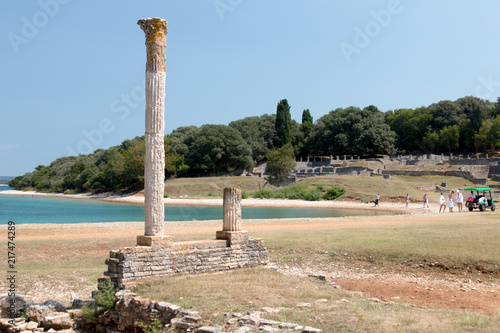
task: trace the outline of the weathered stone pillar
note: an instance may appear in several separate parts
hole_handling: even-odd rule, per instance
[[[166,77],[165,70],[167,22],[160,18],[140,19],[137,23],[145,33],[146,41],[147,57],[145,87],[146,104],[145,117],[145,160],[144,191],[145,203],[144,207],[145,215],[145,237],[152,236],[159,239],[163,238],[164,228],[164,172],[165,167],[164,138],[164,129],[165,125],[164,118],[165,81]],[[153,245],[153,241],[138,236],[138,245]]]
[[[223,193],[223,231],[241,231],[241,201],[242,197],[240,189],[229,187],[231,188],[224,188]]]
[[[248,232],[240,230],[242,222],[241,217],[241,190],[236,188],[224,188],[223,207],[223,231],[216,231],[216,239],[226,239],[229,247],[240,246],[247,243],[249,239]]]

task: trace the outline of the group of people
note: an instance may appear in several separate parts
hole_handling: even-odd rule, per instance
[[[440,195],[439,202],[440,206],[439,213],[445,212],[447,207],[449,210],[449,212],[453,212],[453,209],[456,203],[459,212],[463,212],[463,207],[464,199],[463,195],[459,190],[455,191],[451,191],[448,195],[447,201],[442,191]],[[429,197],[426,192],[423,197],[423,208],[429,208]],[[405,199],[406,207],[408,207],[410,201],[410,197],[407,192]],[[374,202],[376,207],[379,203],[380,196],[378,193]],[[472,191],[468,199],[470,201],[474,200],[476,197]],[[454,198],[455,193],[456,193],[456,197]]]
[[[463,212],[463,207],[464,199],[463,194],[459,191],[461,190],[457,190],[455,200],[453,198],[455,191],[451,191],[448,195],[447,201],[446,201],[442,191],[439,199],[440,206],[439,213],[443,212],[443,214],[446,210],[446,206],[447,208],[448,206],[449,212],[453,212],[454,204],[455,202],[456,204],[459,212]],[[473,201],[476,197],[472,191],[468,198],[468,201]]]

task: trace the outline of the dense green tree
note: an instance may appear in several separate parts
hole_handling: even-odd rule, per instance
[[[450,126],[446,126],[440,131],[439,136],[442,147],[447,148],[451,154],[452,149],[454,149],[458,148],[459,144],[459,130],[457,125],[454,125]]]
[[[440,142],[439,133],[435,131],[430,131],[425,135],[423,139],[423,143],[425,147],[429,152],[433,153],[437,151],[440,147]]]
[[[493,118],[499,115],[500,115],[500,97],[498,97],[497,100],[497,102],[495,103],[491,113],[491,117]]]
[[[290,111],[290,107],[286,98],[278,102],[277,109],[275,126],[276,134],[276,142],[275,147],[282,147],[292,142],[292,121]]]
[[[299,129],[302,134],[302,140],[296,145],[298,149],[298,153],[295,155],[306,157],[309,153],[306,147],[305,148],[305,143],[310,135],[314,127],[313,120],[313,118],[310,113],[309,109],[304,109],[302,115],[302,122],[299,128]]]
[[[478,133],[475,134],[474,139],[476,151],[480,149],[480,148],[484,148],[487,149],[489,145],[488,138],[489,133],[493,122],[491,119],[484,119]]]
[[[304,137],[307,138],[312,130],[314,126],[313,122],[313,118],[310,113],[309,109],[304,109],[302,115],[302,122],[300,128],[300,130],[304,133]]]
[[[496,152],[495,148],[497,147],[500,148],[500,115],[498,115],[492,120],[492,125],[490,129],[488,137],[488,141],[489,141],[492,153]]]
[[[252,151],[252,158],[255,164],[264,161],[267,155],[273,147],[273,141],[276,134],[275,125],[276,119],[276,115],[271,115],[265,114],[259,117],[247,117],[243,119],[231,122],[229,126],[237,130],[250,147]]]
[[[499,147],[500,149],[500,115],[498,115],[493,119],[487,119],[483,120],[482,125],[479,130],[475,137],[475,142],[476,148],[490,149],[492,153],[496,153],[496,148]]]
[[[170,135],[166,136],[171,140],[171,150],[175,152],[177,155],[181,155],[185,156],[189,153],[189,148],[192,144],[196,136],[196,134],[199,130],[199,128],[195,126],[188,126],[186,127],[180,127],[172,131]]]
[[[319,119],[314,129],[306,143],[309,151],[318,155],[336,155],[351,154],[355,155],[372,154],[394,154],[395,134],[385,122],[384,114],[371,108],[360,109],[355,107],[349,107],[345,109],[340,108],[332,111]]]
[[[397,134],[396,144],[398,150],[410,151],[423,148],[422,140],[432,120],[432,116],[427,108],[423,107],[415,109],[399,109],[394,111],[393,114],[387,116],[387,122],[392,130]]]
[[[144,137],[141,138],[143,139],[131,145],[127,144],[123,151],[124,165],[123,180],[124,186],[133,186],[136,188],[142,188],[144,185],[144,172],[145,150],[145,144]],[[124,146],[122,142],[122,147]]]
[[[293,148],[290,143],[280,148],[275,148],[268,154],[267,158],[266,175],[268,175],[271,181],[281,183],[285,181],[290,175],[293,170],[295,169],[296,165]]]
[[[122,180],[124,176],[124,159],[116,147],[112,147],[106,150],[102,150],[97,153],[95,164],[100,171],[89,180],[91,183],[90,189],[101,192],[106,191],[110,191],[122,187]]]
[[[253,168],[252,152],[250,147],[242,137],[238,131],[231,127],[223,125],[204,125],[195,130],[191,128],[186,135],[183,135],[183,142],[177,142],[174,147],[174,139],[172,139],[172,148],[177,147],[186,148],[185,159],[186,163],[190,168],[190,172],[200,174],[218,174],[230,172],[237,170],[248,170]]]
[[[446,100],[433,104],[429,106],[430,112],[433,116],[432,125],[432,129],[438,131],[442,129],[446,126],[451,126],[459,124],[461,119],[465,117],[465,115],[462,108],[455,102]]]
[[[143,188],[144,162],[145,151],[144,142],[144,137],[137,137],[131,140],[125,140],[120,145],[106,149],[99,149],[91,154],[58,158],[48,166],[38,166],[33,172],[17,178],[11,184],[17,188],[34,188],[40,191],[51,192],[59,192],[68,191],[77,192],[90,191],[94,192],[128,190],[126,189],[137,190]],[[165,145],[166,155],[172,156],[175,161],[179,157],[169,151],[168,141]]]
[[[477,132],[481,126],[481,122],[486,116],[486,102],[476,97],[470,96],[466,96],[455,101],[455,102],[461,110],[460,113],[464,115],[469,121],[469,127],[475,132]]]

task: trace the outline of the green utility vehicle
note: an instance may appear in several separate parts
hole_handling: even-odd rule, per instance
[[[496,208],[492,196],[490,188],[467,188],[463,189],[470,194],[466,200],[466,207],[468,207],[469,211],[473,211],[474,208],[478,208],[481,211],[485,211],[488,207],[494,212]]]

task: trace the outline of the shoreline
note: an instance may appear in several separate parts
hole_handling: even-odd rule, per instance
[[[427,209],[423,209],[421,203],[411,203],[409,207],[405,207],[405,203],[381,202],[378,207],[375,207],[372,202],[367,203],[352,201],[333,200],[333,201],[314,201],[279,199],[264,199],[248,198],[242,200],[242,207],[252,207],[285,208],[289,207],[298,208],[318,208],[341,209],[371,210],[384,211],[402,214],[420,214],[437,212],[439,207],[435,204],[433,208]],[[6,190],[0,192],[0,195],[35,196],[41,196],[65,198],[77,199],[96,200],[119,203],[144,205],[144,195],[140,192],[123,196],[112,193],[92,194],[86,193],[78,194],[44,193],[33,191]],[[206,198],[202,199],[190,198],[164,198],[164,205],[171,206],[198,206],[223,207],[223,198],[210,199]]]

